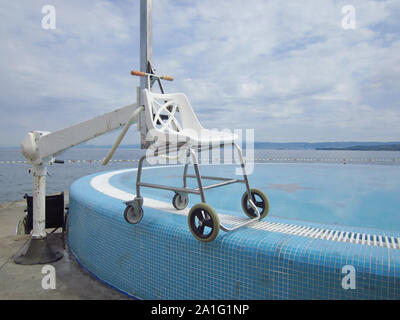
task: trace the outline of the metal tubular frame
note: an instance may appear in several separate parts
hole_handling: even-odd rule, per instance
[[[127,206],[136,202],[141,206],[143,202],[140,192],[140,187],[144,187],[167,190],[173,191],[179,194],[199,194],[203,203],[206,203],[206,200],[204,191],[209,189],[223,186],[235,183],[245,183],[247,194],[249,195],[248,200],[251,206],[254,210],[256,214],[256,217],[250,219],[231,228],[229,228],[220,223],[221,230],[228,232],[236,230],[253,222],[261,220],[259,209],[255,205],[253,196],[250,191],[249,183],[245,167],[245,164],[241,148],[235,143],[232,144],[238,153],[243,174],[243,179],[232,179],[223,177],[205,176],[201,176],[200,174],[197,156],[193,148],[185,146],[185,144],[178,146],[178,153],[180,148],[187,148],[186,155],[186,160],[183,175],[183,187],[174,187],[156,184],[141,182],[142,169],[144,160],[147,158],[147,155],[143,155],[138,162],[138,166],[136,182],[136,198],[132,201],[126,202]],[[193,189],[187,188],[187,178],[196,178],[198,186],[198,188]],[[154,153],[155,157],[169,153],[170,146],[163,147],[165,148],[157,149]],[[204,187],[201,179],[221,181],[220,183],[212,184]],[[187,174],[190,161],[191,156],[195,172],[195,175]],[[209,150],[215,147],[221,147],[224,145],[219,145],[217,146],[208,146],[208,148],[198,148],[198,152]]]

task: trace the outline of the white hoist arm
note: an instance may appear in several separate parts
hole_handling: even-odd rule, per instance
[[[28,162],[34,165],[39,165],[44,164],[45,159],[50,159],[55,155],[67,149],[109,132],[119,128],[136,119],[132,119],[132,115],[138,111],[138,104],[136,103],[124,107],[69,127],[53,132],[30,131],[25,137],[21,146],[21,150]]]

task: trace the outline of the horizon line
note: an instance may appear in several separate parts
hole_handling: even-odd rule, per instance
[[[254,144],[258,143],[281,144],[311,144],[332,143],[381,143],[385,144],[392,143],[400,144],[400,141],[393,140],[379,141],[365,140],[367,141],[353,140],[332,140],[330,141],[318,141],[314,142],[306,141],[293,141],[283,142],[261,141],[254,141]],[[70,148],[81,147],[112,147],[112,144],[87,144],[83,143],[72,147]],[[120,147],[133,146],[139,146],[140,148],[140,143],[136,143],[128,144],[130,143],[126,144],[121,144]],[[22,147],[17,145],[11,146],[4,146],[0,145],[0,148],[19,148]]]

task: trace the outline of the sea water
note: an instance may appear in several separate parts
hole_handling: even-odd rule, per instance
[[[54,164],[48,167],[49,176],[47,178],[47,194],[61,192],[68,189],[72,182],[83,176],[97,172],[103,171],[137,167],[137,161],[125,161],[129,160],[137,160],[144,152],[143,150],[126,148],[121,148],[116,151],[112,161],[107,166],[103,166],[99,160],[103,159],[110,149],[105,148],[84,148],[73,148],[56,157],[61,160],[65,160],[65,164]],[[400,171],[400,152],[392,151],[354,151],[324,150],[275,150],[255,149],[254,154],[248,153],[249,158],[255,158],[257,162],[277,162],[334,163],[345,165],[360,164],[395,165]],[[33,177],[29,174],[30,165],[26,163],[19,148],[0,148],[0,203],[11,201],[22,200],[25,193],[32,194]]]

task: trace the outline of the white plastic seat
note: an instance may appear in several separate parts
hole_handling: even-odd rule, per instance
[[[140,192],[141,187],[151,188],[174,191],[175,195],[172,200],[173,207],[177,210],[184,210],[189,204],[189,194],[195,194],[200,196],[201,202],[191,207],[188,214],[188,221],[189,229],[196,239],[205,242],[213,241],[217,236],[220,229],[227,232],[235,230],[265,217],[269,209],[269,201],[267,197],[261,190],[251,189],[247,178],[245,162],[241,148],[235,142],[236,136],[229,132],[218,130],[209,130],[202,127],[195,114],[187,98],[183,93],[169,94],[163,94],[153,93],[144,88],[142,95],[145,107],[145,115],[148,132],[146,140],[151,142],[149,149],[154,148],[154,153],[147,153],[140,158],[136,175],[136,194],[133,200],[125,202],[124,218],[128,223],[135,224],[139,223],[143,216],[143,198]],[[246,190],[241,199],[242,208],[249,219],[230,228],[220,223],[218,216],[214,209],[206,203],[205,190],[229,185],[236,183],[245,183]],[[232,145],[237,151],[244,179],[207,176],[200,176],[198,154],[223,145]],[[183,187],[169,186],[152,183],[141,182],[143,163],[148,157],[157,157],[161,156],[171,159],[178,159],[182,156],[186,156],[183,174]],[[191,178],[196,178],[198,188],[189,188],[187,181]],[[203,187],[202,179],[218,181],[215,183]],[[189,174],[188,169],[190,162],[191,158],[195,174]],[[179,150],[186,150],[176,158],[169,156]],[[150,85],[150,75],[147,81]]]
[[[145,108],[146,124],[149,131],[149,137],[151,141],[155,141],[155,144],[159,146],[172,141],[178,143],[185,142],[191,145],[210,145],[232,144],[237,138],[237,136],[229,132],[205,129],[198,120],[187,97],[183,93],[163,94],[150,92],[148,89],[144,89],[142,94],[145,102]]]

